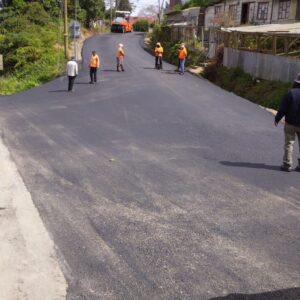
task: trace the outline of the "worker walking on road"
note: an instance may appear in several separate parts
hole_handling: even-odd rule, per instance
[[[90,80],[91,78],[90,84],[93,84],[97,82],[97,71],[100,66],[100,59],[98,55],[97,56],[96,51],[92,51],[92,55],[91,56],[89,65],[90,69]]]
[[[162,69],[162,59],[164,50],[160,43],[158,42],[156,45],[154,52],[155,52],[155,68],[159,70]]]
[[[292,169],[292,162],[293,148],[296,136],[297,134],[299,146],[299,153],[300,151],[300,73],[299,73],[293,84],[293,88],[286,94],[282,97],[279,109],[275,117],[275,126],[277,126],[281,119],[285,116],[285,123],[284,127],[285,141],[283,161],[281,168],[282,171],[290,172]],[[295,170],[300,172],[300,157],[299,155],[298,164]]]
[[[124,45],[120,43],[118,46],[117,55],[117,71],[120,72],[120,67],[122,72],[123,71],[125,71],[123,66],[123,62],[125,54],[124,50],[123,49]]]
[[[187,52],[185,47],[181,45],[181,46],[178,51],[179,67],[179,71],[180,75],[184,75],[185,69],[185,63],[187,55]]]
[[[71,59],[67,62],[67,66],[68,84],[68,89],[69,93],[71,90],[72,92],[74,91],[73,87],[75,79],[78,74],[78,65],[76,61],[75,62],[75,57],[71,57]]]

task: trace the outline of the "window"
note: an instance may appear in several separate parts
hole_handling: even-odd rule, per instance
[[[229,17],[233,20],[235,20],[237,16],[237,7],[239,6],[235,5],[230,5],[229,8]]]
[[[290,0],[280,0],[279,3],[278,19],[287,19],[289,18],[289,14],[291,2]]]
[[[268,19],[268,12],[269,2],[260,2],[262,3],[258,3],[257,20],[262,20],[264,21]]]
[[[215,16],[219,17],[220,16],[222,15],[223,10],[223,6],[215,6]]]

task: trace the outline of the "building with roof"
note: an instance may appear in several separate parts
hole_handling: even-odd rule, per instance
[[[228,0],[224,1],[220,1],[214,5],[210,6],[206,9],[206,17],[205,22],[207,27],[228,26],[236,26],[248,24],[257,25],[275,23],[291,23],[300,21],[300,1],[294,0],[257,0],[253,1],[245,0]]]

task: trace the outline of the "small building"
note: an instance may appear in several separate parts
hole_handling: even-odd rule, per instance
[[[176,24],[183,23],[190,26],[198,26],[199,20],[200,11],[200,7],[194,7],[183,10],[177,11],[171,11],[166,13],[166,20],[168,25],[172,25]]]
[[[258,25],[274,23],[292,23],[300,20],[300,1],[294,0],[257,0],[253,1],[245,0],[228,0],[226,1],[220,1],[216,4],[207,8],[206,11],[206,21],[205,23],[206,27],[231,26],[236,26],[248,24],[254,25]]]
[[[155,23],[156,19],[156,17],[154,16],[137,16],[135,17],[130,17],[130,21],[133,25],[142,20],[144,20],[148,22],[148,24],[152,24]]]

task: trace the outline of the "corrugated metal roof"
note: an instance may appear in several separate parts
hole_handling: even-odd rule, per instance
[[[273,33],[294,34],[300,34],[300,23],[289,23],[287,24],[270,24],[264,25],[248,26],[244,26],[225,28],[221,28],[221,30],[229,32],[247,32],[252,33],[250,32],[257,33]]]

